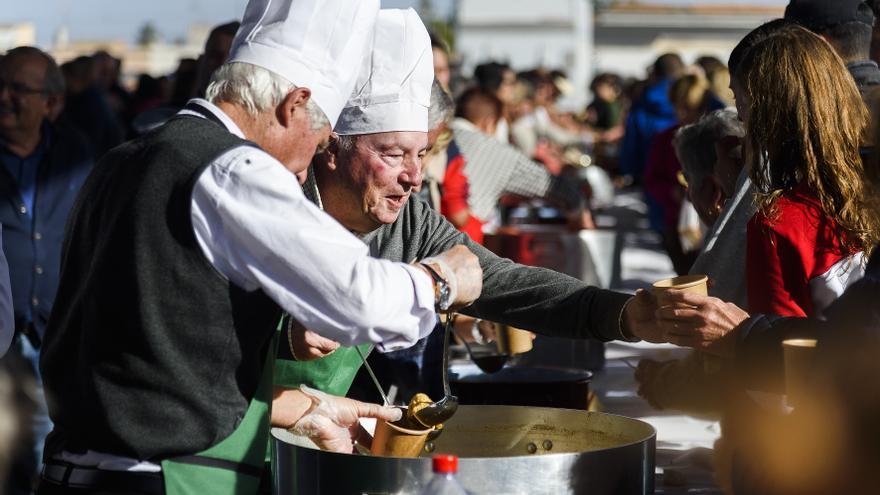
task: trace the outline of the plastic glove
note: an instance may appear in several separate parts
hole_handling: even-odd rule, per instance
[[[402,409],[357,401],[343,397],[333,396],[303,385],[298,389],[312,400],[312,407],[289,429],[294,433],[307,436],[321,449],[334,452],[349,453],[353,451],[355,440],[361,441],[366,434],[358,422],[358,418],[375,418],[379,421],[396,421],[402,418]]]

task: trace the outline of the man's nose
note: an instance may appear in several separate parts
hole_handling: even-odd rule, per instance
[[[423,179],[422,174],[422,166],[421,159],[417,159],[413,160],[409,160],[405,169],[401,177],[401,182],[415,188],[419,187],[421,184]]]

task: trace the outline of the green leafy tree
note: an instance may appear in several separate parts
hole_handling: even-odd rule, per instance
[[[151,45],[159,40],[159,35],[158,31],[154,25],[151,21],[148,21],[140,28],[138,36],[137,41],[139,45],[144,46]]]

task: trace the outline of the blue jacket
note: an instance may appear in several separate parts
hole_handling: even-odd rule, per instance
[[[33,211],[28,211],[17,183],[5,167],[0,166],[0,222],[2,226],[2,244],[8,261],[13,298],[13,305],[17,326],[32,320],[38,335],[42,338],[58,285],[61,252],[66,220],[79,190],[90,170],[93,162],[89,146],[76,129],[64,126],[53,126],[48,150],[39,165]]]
[[[633,105],[627,117],[624,136],[619,163],[620,173],[638,178],[642,177],[646,163],[651,140],[655,134],[677,123],[677,116],[668,95],[672,80],[667,79],[659,82],[647,88],[641,97]]]

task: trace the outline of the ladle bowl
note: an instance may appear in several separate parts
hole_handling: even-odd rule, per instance
[[[447,421],[453,416],[458,408],[458,397],[447,394],[440,400],[428,405],[413,414],[418,422],[427,427],[432,427]]]
[[[472,348],[465,339],[460,339],[464,344],[470,358],[479,369],[485,373],[492,374],[501,370],[509,360],[510,356],[509,354],[488,353],[482,354],[474,353]]]

